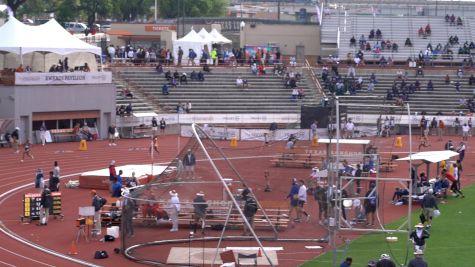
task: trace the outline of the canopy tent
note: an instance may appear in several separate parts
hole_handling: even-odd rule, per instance
[[[52,19],[46,23],[38,26],[31,26],[23,24],[14,17],[10,17],[7,23],[0,27],[0,35],[7,38],[0,38],[0,51],[4,51],[21,55],[33,52],[48,52],[63,55],[79,52],[83,52],[92,53],[101,56],[101,48],[91,45],[80,40],[65,30],[56,20]]]
[[[396,159],[399,161],[409,161],[410,159],[415,160],[421,160],[425,162],[432,163],[437,163],[446,160],[450,159],[450,158],[458,155],[459,153],[453,151],[447,150],[443,150],[445,151],[429,151],[419,152],[407,157]]]
[[[46,63],[45,54],[52,53],[62,55],[85,52],[101,56],[101,48],[84,42],[67,32],[56,20],[52,19],[46,23],[38,26],[32,26],[23,24],[14,17],[9,17],[9,20],[0,29],[0,36],[5,37],[0,39],[0,52],[5,52],[20,55],[20,62],[23,63],[23,55],[30,53],[37,52],[43,54],[44,68],[46,72]],[[94,59],[91,63],[95,63]],[[5,66],[5,61],[3,65]]]
[[[211,42],[206,41],[201,37],[192,29],[188,34],[181,38],[173,42],[173,57],[176,64],[178,57],[178,51],[180,46],[184,52],[182,62],[188,60],[188,53],[189,49],[193,49],[197,56],[194,63],[199,63],[202,54],[202,50],[206,50],[210,51],[211,47]]]
[[[455,156],[459,155],[459,153],[449,150],[446,150],[442,151],[427,151],[415,153],[407,157],[396,159],[399,161],[421,160],[422,162],[426,164],[426,174],[429,178],[430,172],[430,165],[431,163],[435,163],[437,164],[436,168],[438,171],[439,167],[439,163],[442,161],[446,161]],[[418,166],[419,165],[414,166],[417,168]]]
[[[217,44],[229,44],[233,42],[225,37],[215,29],[213,29],[210,33],[210,35],[214,37]]]
[[[206,41],[212,44],[218,43],[217,42],[218,40],[216,38],[206,31],[206,29],[202,28],[198,33],[198,35]]]

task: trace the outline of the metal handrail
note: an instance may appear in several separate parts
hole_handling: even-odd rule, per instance
[[[305,60],[305,68],[310,72],[312,80],[314,83],[317,89],[317,92],[321,94],[325,98],[327,97],[317,77],[317,76],[314,71],[307,59],[306,57]]]

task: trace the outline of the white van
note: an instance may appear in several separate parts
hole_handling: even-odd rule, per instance
[[[70,32],[77,33],[83,33],[87,28],[86,24],[77,22],[66,22],[65,25],[65,29]]]

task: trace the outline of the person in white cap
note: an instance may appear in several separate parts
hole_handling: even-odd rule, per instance
[[[170,232],[174,232],[178,231],[178,215],[180,211],[180,201],[178,195],[178,193],[174,190],[170,191],[169,190],[170,198],[170,203],[171,207],[170,218],[172,222],[172,227],[170,230]]]
[[[425,239],[429,238],[430,236],[429,232],[428,232],[424,229],[424,225],[421,223],[417,223],[419,224],[415,225],[415,230],[412,231],[410,235],[410,238],[414,244],[415,251],[423,251],[425,248]]]
[[[379,261],[377,262],[376,267],[396,267],[395,263],[393,262],[388,254],[382,254]]]
[[[208,205],[204,197],[205,195],[202,190],[196,194],[195,200],[194,198],[193,202],[194,212],[194,218],[193,231],[195,234],[198,227],[198,224],[201,220],[201,224],[203,231],[205,227],[205,222],[206,212]]]
[[[424,252],[420,250],[418,250],[414,252],[415,258],[410,261],[408,265],[408,267],[428,267],[428,266],[427,262],[424,261],[423,256]]]

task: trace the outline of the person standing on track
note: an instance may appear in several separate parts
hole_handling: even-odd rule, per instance
[[[164,118],[161,118],[160,123],[159,121],[160,127],[160,132],[161,134],[165,134],[166,124],[166,120],[165,122]]]
[[[116,146],[116,134],[118,137],[118,132],[116,126],[113,124],[109,126],[108,129],[109,146]]]
[[[195,156],[192,152],[191,149],[188,149],[187,153],[184,157],[183,159],[183,163],[185,170],[185,176],[189,177],[194,180],[196,160]]]
[[[52,170],[53,174],[53,176],[58,178],[59,180],[60,176],[60,168],[58,164],[58,161],[54,161],[54,166]]]
[[[115,164],[115,160],[112,160],[109,166],[109,192],[112,193],[112,188],[116,179],[117,174],[116,171]]]
[[[310,219],[310,215],[305,211],[304,206],[306,204],[307,200],[307,187],[305,186],[305,182],[302,180],[299,181],[298,201],[297,218],[297,222],[301,222],[302,216],[302,214],[306,216],[306,221],[308,222]]]
[[[170,201],[171,207],[170,218],[172,222],[172,229],[170,229],[170,232],[177,232],[178,230],[178,215],[180,211],[180,201],[178,195],[178,193],[174,190],[170,191],[169,190],[170,198],[171,196]]]
[[[293,224],[294,221],[298,219],[298,195],[300,186],[299,185],[297,182],[296,178],[293,178],[291,188],[289,194],[287,195],[287,199],[290,199],[290,203],[289,216],[288,214],[290,222]],[[292,216],[292,215],[294,212],[294,210],[296,214],[296,218],[294,220]]]
[[[40,203],[41,207],[40,212],[40,221],[37,225],[42,226],[47,225],[48,222],[49,212],[52,207],[53,203],[53,199],[51,193],[51,192],[47,185],[45,185],[42,192],[41,197]]]

